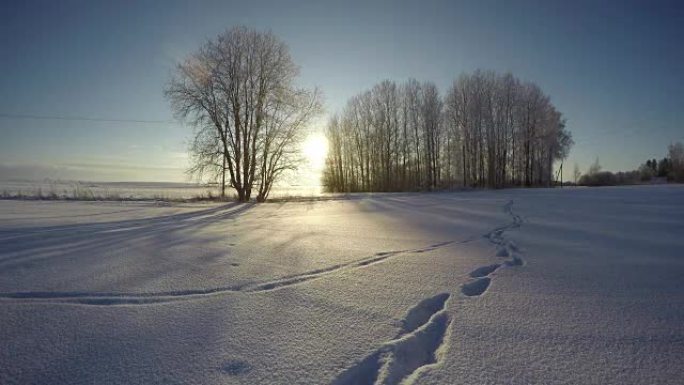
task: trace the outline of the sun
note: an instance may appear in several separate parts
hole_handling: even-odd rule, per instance
[[[323,169],[328,150],[328,143],[326,137],[320,133],[312,133],[306,138],[302,144],[302,152],[310,166],[314,169]]]

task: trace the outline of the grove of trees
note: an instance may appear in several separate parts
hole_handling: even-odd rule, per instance
[[[275,182],[285,171],[295,169],[300,158],[299,145],[306,135],[309,122],[322,109],[318,91],[296,88],[293,83],[299,72],[285,44],[269,32],[264,33],[244,27],[236,27],[207,42],[195,53],[179,64],[165,92],[177,116],[195,126],[195,135],[191,148],[193,164],[191,171],[198,175],[208,174],[212,178],[220,180],[222,197],[227,186],[234,188],[239,201],[249,201],[255,191],[257,202],[266,200]]]
[[[665,178],[669,181],[680,182],[684,182],[684,145],[680,142],[679,142],[668,145],[668,155],[660,160],[658,162],[656,159],[648,160],[640,166],[639,170],[643,180],[648,180],[654,177]]]
[[[680,183],[684,182],[684,145],[680,142],[668,145],[668,155],[658,161],[657,159],[648,160],[640,166],[637,170],[615,173],[608,171],[602,171],[598,158],[584,175],[579,179],[578,184],[588,186],[599,186],[622,185],[645,183],[653,183],[654,180],[660,182],[664,180],[670,182],[675,182]]]
[[[322,183],[331,191],[394,191],[429,190],[462,186],[498,188],[508,186],[547,186],[553,183],[555,162],[564,159],[573,143],[562,116],[539,87],[533,83],[521,81],[512,75],[478,70],[471,74],[462,74],[442,97],[434,83],[411,80],[401,84],[386,80],[351,98],[342,112],[331,118],[326,130],[329,143],[329,152]]]

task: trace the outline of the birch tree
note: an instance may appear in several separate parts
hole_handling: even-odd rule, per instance
[[[464,187],[547,186],[552,185],[555,163],[566,158],[573,143],[562,115],[551,102],[549,97],[534,83],[520,81],[511,74],[500,75],[494,72],[478,70],[471,74],[464,74],[454,81],[443,99],[434,83],[421,83],[412,79],[398,87],[392,81],[384,81],[371,89],[350,99],[341,115],[340,121],[329,124],[328,134],[332,149],[324,182],[331,191],[376,191],[427,190],[460,185]]]

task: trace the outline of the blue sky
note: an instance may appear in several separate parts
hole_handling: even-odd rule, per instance
[[[301,85],[319,87],[325,95],[327,113],[341,109],[349,97],[384,79],[403,81],[410,77],[433,81],[443,90],[461,73],[479,68],[507,71],[540,85],[567,119],[576,143],[566,164],[566,179],[576,161],[584,171],[598,157],[606,170],[632,170],[648,158],[663,158],[668,143],[684,140],[684,3],[676,1],[442,1],[383,2],[265,1],[7,1],[0,13],[0,114],[142,120],[148,123],[0,118],[0,177],[54,178],[108,180],[184,181],[187,142],[193,131],[175,122],[162,92],[175,63],[198,48],[202,42],[237,24],[271,30],[288,43],[295,61],[301,66]]]

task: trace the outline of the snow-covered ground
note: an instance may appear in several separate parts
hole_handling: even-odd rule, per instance
[[[0,384],[432,384],[684,384],[684,186],[651,186],[647,187],[510,190],[454,193],[357,195],[347,200],[260,204],[181,204],[13,201],[0,201]]]
[[[121,200],[185,200],[219,196],[219,187],[195,183],[147,182],[94,182],[45,180],[41,181],[16,181],[0,180],[0,197],[12,199],[20,197],[27,198],[41,198],[51,200],[57,199],[104,200],[116,201]],[[310,184],[304,185],[283,185],[275,185],[269,197],[276,198],[301,197],[317,197],[329,195],[323,192],[322,186]],[[233,195],[232,191],[226,192]]]

